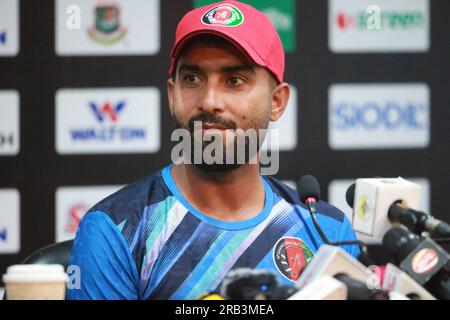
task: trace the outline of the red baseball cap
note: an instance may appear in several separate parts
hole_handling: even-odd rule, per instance
[[[173,75],[179,55],[183,46],[193,37],[200,34],[211,34],[219,36],[227,40],[236,46],[248,57],[256,64],[269,70],[275,77],[279,84],[283,82],[283,78],[285,63],[285,57],[283,45],[277,32],[267,16],[263,13],[251,6],[234,0],[220,2],[195,9],[189,12],[182,18],[177,27],[174,45],[171,52],[171,65],[169,71],[169,75]]]

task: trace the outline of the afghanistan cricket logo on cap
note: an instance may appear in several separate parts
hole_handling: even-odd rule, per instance
[[[118,6],[114,4],[110,4],[108,5],[100,5],[95,8],[95,25],[90,29],[89,29],[88,33],[92,40],[105,45],[109,45],[117,42],[123,38],[126,33],[126,29],[121,27],[119,18],[120,10]]]
[[[213,8],[209,10],[202,16],[201,20],[203,24],[230,27],[234,27],[239,25],[243,23],[244,17],[241,11],[236,7],[232,5],[226,4],[224,5],[220,5]]]
[[[299,238],[288,237],[284,237],[278,240],[274,248],[274,256],[273,256],[275,264],[280,272],[288,279],[294,282],[297,281],[301,273],[314,256],[314,255],[310,248]]]

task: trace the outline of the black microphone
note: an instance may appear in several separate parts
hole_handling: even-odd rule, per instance
[[[392,254],[393,257],[396,264],[400,264],[402,260],[403,260],[418,246],[422,239],[417,235],[403,228],[399,227],[394,227],[388,231],[383,238],[382,243],[384,248],[386,248],[388,252]]]
[[[317,212],[316,205],[320,199],[321,192],[320,191],[320,186],[317,180],[314,176],[310,175],[304,175],[299,181],[297,187],[299,197],[302,202],[306,204],[311,214],[312,220],[315,227],[320,236],[324,243],[335,246],[348,245],[359,245],[361,252],[360,257],[359,255],[358,260],[366,266],[373,265],[373,262],[368,253],[367,245],[363,242],[359,240],[349,241],[331,242],[327,237],[321,227],[318,221],[316,214]]]
[[[414,232],[419,233],[426,231],[430,233],[435,236],[446,237],[450,237],[450,225],[445,222],[435,218],[433,216],[421,211],[416,210],[403,206],[399,203],[395,203],[390,206],[388,216],[396,220],[405,225],[409,229]]]
[[[355,193],[356,183],[352,183],[348,188],[346,192],[346,201],[349,207],[353,209],[354,205],[354,201]]]
[[[281,285],[274,273],[264,270],[255,270],[247,268],[239,268],[230,271],[224,279],[220,288],[220,295],[230,300],[286,300],[299,290],[294,286]]]
[[[315,203],[319,201],[321,197],[320,185],[315,177],[311,175],[306,175],[302,177],[301,178],[298,183],[299,193],[300,199],[303,203],[315,205]]]
[[[362,282],[352,278],[346,274],[342,273],[338,273],[333,277],[337,279],[345,284],[348,290],[348,295],[347,300],[389,300],[389,294],[385,291],[381,289],[371,288]]]
[[[450,237],[450,225],[443,221],[436,219],[431,215],[424,212],[412,209],[402,205],[401,200],[399,200],[391,204],[388,211],[388,218],[392,221],[398,222],[406,227],[413,232],[420,234],[425,231],[430,232],[433,236]],[[352,209],[354,204],[355,190],[356,184],[354,183],[346,190],[346,202]]]
[[[450,255],[441,247],[436,242],[429,238],[421,238],[417,235],[406,229],[401,227],[394,227],[387,232],[383,238],[383,246],[392,254],[397,265],[408,274],[417,282],[422,285],[435,296],[442,299],[450,300]]]
[[[316,178],[311,175],[304,175],[299,181],[297,187],[299,196],[301,201],[306,204],[310,212],[315,226],[317,231],[322,239],[326,244],[330,244],[330,242],[321,228],[316,216],[316,205],[320,198],[321,193],[320,192],[320,186]]]

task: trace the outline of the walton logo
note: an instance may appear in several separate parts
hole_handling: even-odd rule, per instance
[[[114,107],[111,103],[107,102],[105,103],[101,106],[99,106],[93,102],[90,103],[90,107],[94,113],[98,121],[102,123],[105,122],[105,118],[109,118],[110,122],[111,122],[115,124],[116,123],[118,119],[118,115],[125,106],[125,102],[123,101],[119,101]]]
[[[381,25],[382,29],[388,28],[394,30],[404,30],[425,27],[425,15],[419,11],[402,12],[394,11],[382,11],[380,15]],[[372,15],[372,14],[361,11],[355,14],[351,13],[346,13],[341,11],[336,14],[335,22],[339,28],[343,30],[354,29],[362,30],[364,29],[368,29],[368,20]]]
[[[6,42],[6,38],[7,40],[6,36],[6,34],[7,36],[6,31],[2,31],[4,32],[0,32],[0,44],[5,44]]]
[[[95,116],[96,120],[100,123],[100,127],[92,127],[71,129],[71,136],[74,141],[90,141],[95,140],[103,142],[125,142],[145,139],[146,135],[146,129],[134,127],[128,123],[127,125],[123,124],[124,120],[119,126],[118,115],[121,113],[125,106],[125,101],[120,101],[114,105],[108,102],[101,105],[92,102],[89,104],[89,108]]]

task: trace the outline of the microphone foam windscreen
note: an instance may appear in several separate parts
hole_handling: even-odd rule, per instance
[[[306,199],[310,198],[308,197],[313,197],[317,199],[317,201],[320,200],[321,193],[320,190],[320,186],[317,180],[314,176],[310,175],[305,175],[299,180],[298,185],[298,191],[300,198],[300,200],[304,203]]]

